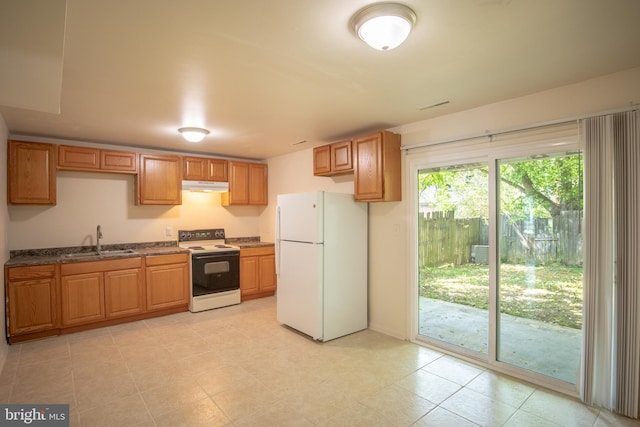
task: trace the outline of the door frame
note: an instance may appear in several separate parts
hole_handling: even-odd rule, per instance
[[[426,147],[407,153],[405,180],[408,225],[409,283],[407,291],[407,332],[409,340],[417,344],[434,348],[444,353],[543,387],[575,397],[579,396],[580,379],[575,385],[519,368],[497,360],[497,327],[498,323],[497,302],[497,267],[498,247],[497,204],[498,182],[496,181],[498,160],[580,150],[576,127],[575,135],[552,137],[543,134],[538,138],[533,135],[515,143],[505,136],[497,143],[490,138],[486,141],[462,141]],[[417,242],[418,228],[417,213],[419,209],[417,176],[420,170],[433,168],[471,164],[472,163],[486,163],[489,171],[489,309],[489,346],[487,355],[469,351],[453,345],[419,337],[418,319],[419,315],[418,286],[418,247]]]

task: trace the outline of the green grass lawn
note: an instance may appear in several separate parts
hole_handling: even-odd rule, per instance
[[[534,266],[502,264],[499,276],[500,312],[516,316],[578,329],[582,327],[582,267],[570,267],[558,265]],[[420,270],[420,295],[422,296],[484,309],[488,309],[489,293],[489,270],[487,265],[467,264],[461,266],[425,267]]]

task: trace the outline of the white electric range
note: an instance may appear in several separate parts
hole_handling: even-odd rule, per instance
[[[241,303],[239,279],[239,259],[240,251],[239,247],[225,244],[225,229],[201,229],[199,230],[178,230],[178,247],[189,249],[191,253],[191,295],[189,309],[192,313]]]

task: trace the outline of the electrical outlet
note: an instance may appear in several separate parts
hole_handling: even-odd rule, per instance
[[[173,233],[173,231],[172,227],[166,227],[165,232],[166,237],[172,237]]]

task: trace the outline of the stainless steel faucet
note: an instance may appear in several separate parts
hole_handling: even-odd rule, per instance
[[[100,239],[104,238],[103,237],[102,230],[100,225],[97,226],[97,231],[96,236],[97,234],[96,245],[96,251],[99,252],[101,251],[101,246]]]

